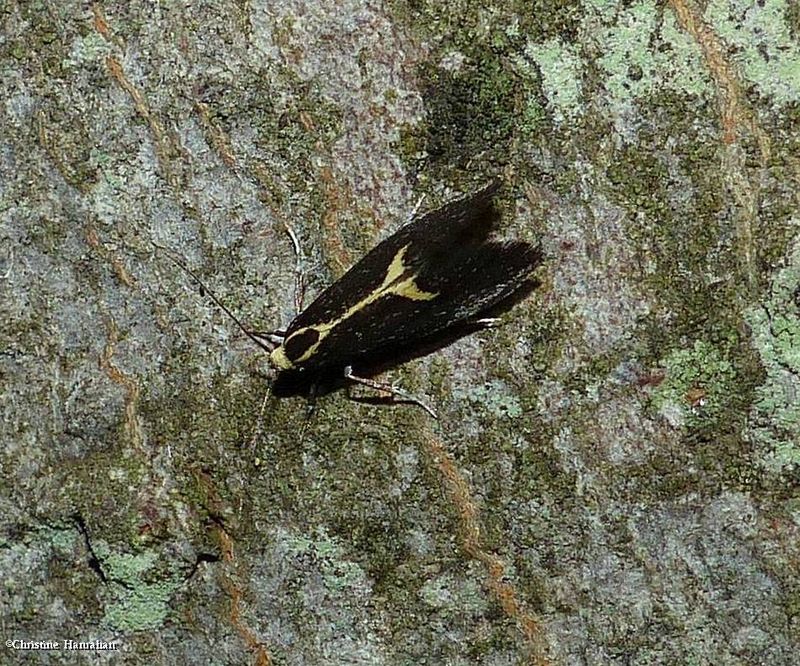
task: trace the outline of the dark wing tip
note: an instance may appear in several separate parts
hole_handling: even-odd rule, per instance
[[[475,194],[488,197],[489,198],[494,198],[502,186],[502,179],[498,176],[493,176],[485,185],[477,190]]]
[[[495,248],[496,260],[505,270],[512,274],[524,275],[532,272],[543,262],[544,258],[540,243],[535,245],[524,241],[515,240],[489,244]]]
[[[502,185],[502,181],[498,177],[494,177],[477,190],[469,191],[454,199],[452,199],[439,208],[425,214],[435,213],[442,213],[445,211],[455,211],[468,210],[472,211],[473,216],[480,214],[484,214],[494,208],[494,201]]]
[[[459,201],[469,200],[473,206],[486,209],[494,206],[494,201],[498,194],[502,186],[502,182],[499,177],[494,177],[480,188],[463,196]]]

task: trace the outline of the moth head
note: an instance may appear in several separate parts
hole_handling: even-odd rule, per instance
[[[270,361],[274,367],[280,370],[296,369],[298,363],[304,362],[315,353],[324,333],[313,327],[306,327],[295,331],[284,340],[282,344],[273,350],[270,354]]]
[[[293,364],[286,355],[283,345],[281,345],[272,350],[269,356],[270,363],[279,370],[288,370],[292,368]]]

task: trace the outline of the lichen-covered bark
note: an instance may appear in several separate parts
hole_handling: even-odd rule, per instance
[[[75,662],[77,651],[62,641],[94,641],[80,655],[132,663],[387,664],[793,664],[799,649],[800,245],[798,238],[799,12],[788,0],[516,2],[313,2],[87,3],[10,0],[0,14],[0,363],[2,422],[0,517],[2,663]],[[352,402],[342,393],[323,398],[310,418],[303,400],[270,397],[267,361],[153,242],[172,248],[254,330],[274,329],[293,317],[295,260],[286,225],[299,235],[309,295],[325,286],[377,240],[402,224],[424,193],[423,210],[499,175],[505,180],[504,234],[542,243],[547,255],[538,291],[508,314],[506,323],[390,372],[392,379],[434,403],[442,418],[433,425],[420,410]],[[38,650],[24,641],[60,641]]]

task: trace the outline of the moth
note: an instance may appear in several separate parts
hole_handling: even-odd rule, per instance
[[[490,315],[503,310],[537,286],[531,275],[543,258],[539,247],[522,241],[500,241],[490,237],[500,216],[494,202],[500,184],[496,180],[478,191],[419,216],[382,241],[325,290],[282,331],[266,335],[249,332],[227,308],[208,292],[249,337],[269,353],[269,360],[278,373],[271,392],[279,396],[303,394],[313,398],[355,381],[420,405],[435,417],[435,412],[422,401],[393,386],[369,379],[376,373],[443,346],[464,335],[498,322]]]

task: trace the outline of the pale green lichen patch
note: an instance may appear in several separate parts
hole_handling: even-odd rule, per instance
[[[604,54],[596,61],[606,74],[605,87],[610,95],[612,105],[620,110],[626,107],[632,99],[648,97],[669,90],[685,94],[700,95],[708,88],[709,82],[699,49],[688,34],[678,27],[672,12],[665,12],[658,2],[646,0],[623,9],[616,3],[593,3],[594,12],[586,12],[585,29],[594,35]],[[661,45],[658,49],[653,48],[654,39]]]
[[[800,46],[788,23],[789,10],[792,3],[788,0],[763,0],[757,3],[750,0],[712,0],[706,8],[705,17],[714,30],[734,51],[733,58],[743,76],[755,85],[763,95],[771,97],[777,104],[786,104],[800,99]]]
[[[55,551],[59,553],[70,553],[74,546],[78,536],[75,530],[71,527],[63,527],[61,528],[45,528],[44,533],[48,535]]]
[[[168,575],[165,579],[163,573],[154,570],[159,557],[152,551],[139,554],[119,553],[115,552],[104,541],[98,541],[93,544],[94,553],[106,578],[108,594],[103,621],[104,625],[119,631],[139,631],[157,628],[163,623],[169,611],[168,602],[181,582],[181,576],[177,574]]]
[[[714,421],[723,415],[733,393],[736,374],[733,364],[720,349],[706,342],[697,340],[691,346],[674,350],[660,364],[664,371],[664,379],[655,389],[651,397],[651,404],[660,414],[676,425],[694,426]]]
[[[480,409],[489,413],[498,418],[505,418],[514,419],[522,415],[522,409],[519,399],[503,381],[493,380],[466,390],[460,395],[456,395],[457,398],[464,398]]]
[[[113,51],[111,45],[97,32],[93,31],[77,37],[73,40],[69,54],[64,62],[65,68],[76,68],[84,66],[94,63],[99,63]]]
[[[325,587],[328,591],[340,593],[353,588],[366,586],[368,582],[365,572],[355,563],[348,560],[343,548],[328,534],[324,528],[318,528],[313,535],[283,533],[283,543],[288,555],[294,557],[303,555],[313,557],[319,565]]]
[[[529,43],[525,49],[526,55],[538,65],[542,76],[542,87],[552,111],[555,122],[560,123],[571,120],[579,115],[581,111],[582,92],[580,79],[581,61],[572,48],[555,38],[540,44]],[[538,103],[530,107],[538,110]]]
[[[775,473],[794,468],[800,460],[800,242],[795,246],[787,266],[774,275],[765,300],[748,311],[746,317],[752,329],[752,340],[759,354],[767,376],[765,382],[756,389],[756,402],[751,413],[750,426],[751,436],[759,447],[760,461],[765,468]]]
[[[486,612],[488,606],[486,596],[479,583],[477,578],[461,578],[449,572],[429,580],[424,583],[420,590],[420,597],[426,605],[435,609],[456,614],[470,613],[475,615]]]

